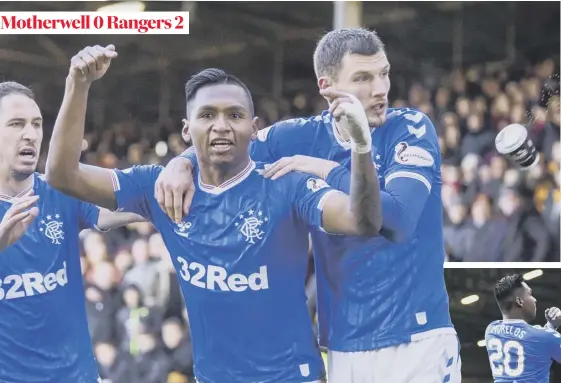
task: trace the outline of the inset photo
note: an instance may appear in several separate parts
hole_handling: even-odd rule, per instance
[[[525,382],[561,382],[561,336],[558,330],[561,325],[561,269],[445,269],[446,284],[450,297],[450,308],[451,316],[461,344],[462,383]]]

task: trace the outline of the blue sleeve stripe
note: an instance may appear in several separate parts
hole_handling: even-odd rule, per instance
[[[398,171],[393,173],[386,177],[385,176],[385,181],[386,187],[391,180],[398,178],[406,178],[415,179],[423,183],[427,188],[430,193],[431,189],[431,184],[426,177],[417,173],[409,171]]]

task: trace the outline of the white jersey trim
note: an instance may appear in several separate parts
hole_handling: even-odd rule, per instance
[[[21,192],[14,196],[10,196],[0,193],[0,201],[3,201],[11,203],[16,199],[21,198],[26,196],[33,190],[35,183],[35,174],[31,175],[32,180],[31,185],[23,190]]]
[[[393,173],[385,178],[385,181],[386,187],[390,181],[395,179],[398,178],[406,178],[415,179],[423,183],[427,188],[429,192],[430,193],[432,185],[430,183],[427,179],[427,178],[417,173],[408,171],[398,171]]]
[[[499,320],[503,323],[519,323],[528,324],[527,322],[521,319],[501,319],[503,320]]]
[[[328,197],[334,193],[341,193],[340,191],[334,190],[329,190],[321,197],[318,203],[317,208],[318,210],[323,211],[324,206],[326,201]]]
[[[350,150],[351,149],[351,145],[350,141],[346,141],[342,136],[339,130],[336,126],[335,120],[333,118],[330,124],[335,138],[338,144],[346,150]]]
[[[235,176],[218,186],[209,185],[202,182],[200,175],[200,171],[198,177],[198,184],[201,191],[208,193],[217,195],[222,193],[234,187],[244,181],[249,176],[256,166],[254,162],[250,160],[247,166],[239,173]]]
[[[116,192],[120,191],[120,184],[118,176],[115,170],[111,169],[110,172],[113,189],[114,192]]]
[[[324,206],[326,201],[328,197],[335,194],[336,193],[342,193],[341,191],[335,190],[329,190],[321,197],[319,201],[317,206],[318,210],[323,211]],[[336,236],[343,235],[338,233],[333,233],[326,231],[323,227],[323,219],[322,221],[322,225],[319,227],[320,231],[321,231],[329,235],[338,235]]]

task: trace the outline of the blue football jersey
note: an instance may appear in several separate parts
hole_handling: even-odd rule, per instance
[[[553,359],[561,364],[561,334],[554,330],[537,326],[532,326],[522,320],[498,320],[491,323],[486,329],[485,340],[492,372],[495,383],[549,383],[551,365]]]
[[[330,235],[314,228],[311,233],[313,242],[318,285],[317,302],[320,343],[332,350],[345,352],[364,351],[387,347],[439,334],[455,334],[449,313],[449,304],[443,272],[445,258],[442,228],[441,165],[437,134],[429,118],[421,112],[406,108],[388,109],[387,123],[372,132],[372,156],[378,173],[382,194],[383,236],[368,239]],[[261,131],[251,147],[252,158],[260,161],[273,162],[283,157],[305,155],[339,162],[341,166],[330,173],[327,182],[335,188],[348,192],[350,184],[351,153],[349,144],[339,135],[329,112],[317,116],[283,121]]]
[[[261,176],[262,165],[251,162],[245,170],[219,187],[213,187],[198,181],[191,208],[180,224],[176,224],[165,215],[154,198],[154,184],[162,168],[154,166],[135,167],[122,171],[116,170],[112,173],[118,208],[147,217],[161,234],[173,260],[184,297],[189,317],[193,346],[195,375],[200,383],[261,382],[265,383],[304,382],[315,380],[324,376],[324,366],[313,331],[311,319],[306,306],[305,283],[308,260],[308,234],[310,226],[321,227],[323,199],[332,189],[322,180],[295,172],[280,180],[272,181]]]
[[[40,196],[37,205],[40,214],[32,223],[21,239],[0,253],[0,383],[97,383],[98,371],[92,348],[86,314],[84,291],[79,256],[79,233],[81,229],[94,227],[98,221],[99,209],[95,206],[78,201],[50,187],[39,174],[34,174],[34,194]],[[0,195],[0,217],[10,208],[12,198]],[[31,190],[25,190],[20,196],[27,194]]]

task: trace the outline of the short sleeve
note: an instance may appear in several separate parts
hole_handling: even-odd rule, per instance
[[[322,179],[299,172],[289,173],[290,178],[290,195],[292,204],[296,212],[298,218],[302,221],[311,226],[321,228],[323,223],[322,217],[324,204],[329,194],[336,192],[341,193],[331,187]]]
[[[79,207],[79,224],[80,230],[87,229],[97,228],[97,225],[99,217],[100,210],[98,206],[82,201],[78,201]]]
[[[149,165],[144,166],[135,166],[124,170],[112,169],[112,179],[118,210],[134,213],[142,216],[148,219],[152,219],[152,213],[150,207],[149,200],[154,196],[154,186],[158,176],[163,169],[161,166]]]
[[[192,163],[193,167],[196,167],[197,165],[197,161],[195,148],[192,146],[187,149],[181,154],[178,156],[188,160]]]

